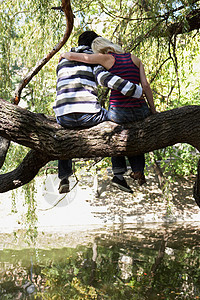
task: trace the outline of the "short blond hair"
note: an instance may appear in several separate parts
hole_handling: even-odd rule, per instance
[[[94,39],[92,43],[92,49],[94,53],[99,53],[106,54],[110,52],[111,52],[115,53],[120,54],[125,52],[121,47],[120,45],[112,43],[112,42],[105,38],[101,37],[98,37]]]

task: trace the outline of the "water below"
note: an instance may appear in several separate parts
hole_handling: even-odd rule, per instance
[[[44,233],[40,232],[34,246],[27,245],[21,238],[18,232],[18,239],[8,234],[0,234],[0,241],[1,246],[0,255],[0,299],[117,299],[149,300],[164,299],[200,299],[200,248],[199,223],[189,224],[136,226],[132,225],[82,229],[78,228],[67,232]]]

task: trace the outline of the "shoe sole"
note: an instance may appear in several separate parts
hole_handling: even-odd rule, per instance
[[[130,193],[133,193],[133,191],[129,189],[125,188],[125,187],[113,182],[112,181],[112,185],[118,188],[123,191]]]
[[[59,189],[59,193],[61,194],[70,192],[69,186],[67,185],[62,185]]]

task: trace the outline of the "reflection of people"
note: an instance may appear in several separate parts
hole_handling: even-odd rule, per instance
[[[119,45],[114,44],[105,38],[97,37],[92,44],[92,49],[96,54],[89,55],[73,53],[65,53],[60,56],[65,57],[70,60],[74,60],[92,64],[100,64],[112,73],[117,75],[136,84],[142,83],[141,84],[149,105],[149,108],[144,98],[142,96],[140,99],[132,98],[126,95],[123,95],[118,91],[112,89],[110,99],[108,115],[109,120],[113,121],[119,124],[124,123],[138,121],[143,119],[152,114],[156,113],[152,91],[146,77],[143,64],[137,57],[129,53],[125,53]],[[125,157],[112,157],[112,165],[114,176],[112,180],[113,184],[125,191],[133,193],[131,189],[127,184],[123,176],[127,169]],[[145,160],[144,154],[135,156],[128,157],[128,158],[132,171],[130,175],[134,180],[138,180],[139,186],[146,182],[144,174]]]
[[[142,94],[142,88],[128,81],[113,75],[100,66],[94,68],[90,65],[76,62],[72,62],[61,57],[60,61],[57,67],[57,95],[55,104],[53,108],[56,115],[57,121],[59,124],[67,128],[84,127],[90,127],[102,122],[108,120],[107,111],[99,105],[97,97],[97,86],[96,81],[100,84],[110,88],[116,89],[125,95],[140,97]],[[60,180],[59,193],[64,193],[69,192],[69,176],[72,175],[72,159],[66,160],[58,160],[58,176]],[[87,53],[92,53],[91,46],[92,41],[98,36],[94,31],[87,31],[80,35],[78,43],[79,47],[71,49],[72,53],[78,52]],[[98,74],[95,79],[95,72],[99,73]]]

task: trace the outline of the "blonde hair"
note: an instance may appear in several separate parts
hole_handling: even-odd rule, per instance
[[[94,53],[99,53],[106,54],[110,52],[111,52],[119,54],[126,52],[120,47],[122,46],[113,43],[107,39],[102,37],[98,37],[94,39],[92,43],[92,49]]]

